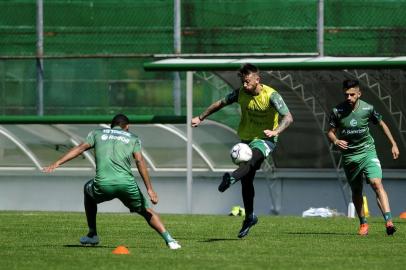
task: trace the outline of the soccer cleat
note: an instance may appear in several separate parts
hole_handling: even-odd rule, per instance
[[[242,227],[238,235],[238,238],[242,238],[246,236],[248,234],[251,227],[257,224],[258,220],[257,216],[253,214],[249,216],[243,221],[243,223]]]
[[[388,221],[387,223],[386,221],[386,231],[387,235],[391,236],[392,235],[396,232],[397,229],[396,228],[393,224],[392,221]]]
[[[96,235],[95,235],[91,237],[85,236],[81,237],[80,239],[80,243],[83,245],[91,245],[93,246],[99,244],[99,237]]]
[[[223,192],[229,188],[231,184],[231,179],[230,179],[231,177],[229,173],[225,173],[223,176],[223,177],[222,181],[218,187],[218,190],[221,192]]]
[[[360,229],[359,227],[358,235],[363,236],[369,235],[368,234],[368,227],[369,227],[367,223],[363,223],[365,224],[360,224]]]
[[[176,241],[170,241],[172,242],[168,242],[167,245],[169,248],[169,249],[173,250],[180,249],[181,247],[181,245]]]

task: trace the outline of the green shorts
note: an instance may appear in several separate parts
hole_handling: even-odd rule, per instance
[[[117,198],[132,212],[141,212],[147,208],[150,208],[148,201],[147,201],[136,183],[123,184],[113,185],[100,185],[96,183],[92,179],[85,184],[84,188],[84,192],[94,199],[96,203],[99,203]]]
[[[370,179],[377,178],[382,179],[382,171],[380,162],[377,156],[376,151],[369,151],[361,154],[343,157],[343,165],[346,176],[349,183],[352,188],[358,187],[362,187],[362,176],[365,175],[368,184]]]
[[[248,144],[251,149],[255,148],[261,151],[265,158],[267,158],[274,150],[276,146],[276,143],[269,140],[259,139],[255,139],[251,141],[242,141]]]

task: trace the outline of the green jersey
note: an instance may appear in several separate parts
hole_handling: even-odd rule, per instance
[[[350,103],[344,102],[336,106],[331,113],[329,122],[330,126],[337,129],[337,138],[348,142],[348,149],[343,150],[344,157],[355,155],[369,151],[375,151],[374,141],[369,130],[369,122],[376,124],[381,121],[382,117],[378,112],[376,112],[373,106],[359,99],[355,109],[353,111]]]
[[[102,129],[97,129],[90,132],[85,140],[91,147],[95,149],[96,163],[96,175],[94,179],[95,184],[100,185],[113,185],[126,184],[134,182],[134,177],[131,170],[131,164],[133,157],[133,153],[141,151],[141,142],[137,136],[118,127],[114,127],[113,129],[108,128]]]

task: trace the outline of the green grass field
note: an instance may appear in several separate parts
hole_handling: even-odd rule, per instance
[[[98,217],[98,229],[101,240],[100,245],[95,247],[83,247],[79,245],[78,238],[86,233],[85,213],[45,212],[13,212],[5,211],[0,213],[0,269],[152,269],[331,269],[406,269],[406,221],[394,219],[399,231],[392,237],[386,236],[382,218],[369,218],[370,234],[366,237],[360,237],[356,235],[358,220],[343,217],[331,218],[311,218],[260,216],[259,222],[245,239],[241,240],[236,237],[242,221],[241,217],[205,215],[165,215],[161,216],[171,234],[182,244],[182,249],[173,251],[168,249],[159,235],[150,228],[140,216],[129,214],[119,214],[101,213]],[[119,245],[126,245],[130,251],[130,255],[113,255],[112,250]]]

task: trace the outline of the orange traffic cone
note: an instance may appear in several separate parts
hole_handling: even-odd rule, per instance
[[[129,250],[127,249],[128,248],[122,245],[118,246],[111,252],[114,254],[130,254]]]
[[[406,212],[402,212],[399,217],[402,219],[406,219]]]

